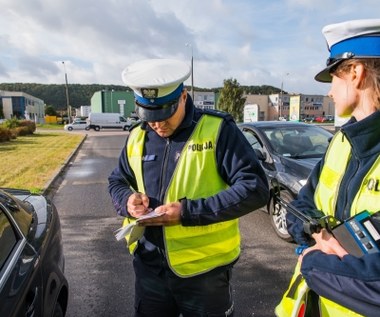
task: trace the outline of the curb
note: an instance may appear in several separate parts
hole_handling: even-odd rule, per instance
[[[85,135],[82,140],[78,145],[72,152],[66,160],[62,165],[61,167],[52,178],[48,181],[46,183],[42,192],[42,195],[46,196],[50,196],[51,193],[54,186],[53,186],[57,181],[61,175],[62,175],[66,168],[73,158],[77,153],[87,138],[88,134],[85,134]]]

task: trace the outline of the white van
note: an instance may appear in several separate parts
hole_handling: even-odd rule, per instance
[[[90,113],[87,120],[88,125],[90,129],[95,129],[93,130],[98,131],[101,129],[120,129],[127,130],[131,127],[132,123],[132,121],[128,119],[125,118],[118,113]]]

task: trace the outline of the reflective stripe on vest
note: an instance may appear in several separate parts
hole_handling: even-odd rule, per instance
[[[174,273],[182,277],[189,277],[209,271],[219,266],[226,265],[237,259],[240,253],[240,237],[238,219],[214,224],[202,226],[186,226],[179,225],[163,227],[168,263]],[[222,190],[227,189],[228,185],[224,182],[218,173],[216,157],[216,145],[220,127],[223,119],[215,116],[203,115],[197,124],[190,138],[184,146],[166,193],[165,202],[175,202],[182,198],[193,199],[207,198],[216,194]],[[138,127],[132,130],[127,143],[127,154],[134,155],[133,160],[128,156],[129,163],[135,174],[139,192],[145,192],[143,183],[142,162],[145,131]]]
[[[319,179],[314,196],[314,201],[317,209],[324,211],[324,213],[333,216],[336,204],[337,190],[339,187],[340,183],[346,169],[351,153],[351,147],[348,141],[345,137],[342,132],[338,131],[334,136],[326,153],[325,160]]]
[[[144,143],[145,137],[145,133],[141,133],[141,127],[137,127],[131,131],[127,141],[126,152],[128,160],[130,165],[134,171],[142,171],[143,146],[140,146]],[[142,176],[138,175],[141,177],[136,177],[137,186],[140,193],[145,193],[145,189]],[[123,227],[136,221],[136,220],[132,218],[126,217],[123,222]],[[129,250],[132,255],[137,247],[137,241],[129,245]],[[129,234],[125,238],[128,242],[130,234]]]
[[[289,286],[287,290],[283,296],[281,302],[276,306],[275,311],[275,315],[279,317],[292,317],[303,316],[301,312],[305,310],[306,306],[306,301],[308,288],[306,283],[300,272],[300,267],[298,262],[297,264],[292,277]]]

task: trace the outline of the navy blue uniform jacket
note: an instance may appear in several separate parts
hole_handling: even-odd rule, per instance
[[[347,254],[341,259],[337,256],[325,254],[319,251],[314,251],[304,255],[301,271],[307,282],[308,286],[319,294],[366,316],[380,316],[380,253],[365,256],[358,258]],[[350,217],[351,204],[360,187],[363,178],[380,154],[380,113],[379,111],[358,122],[353,118],[340,129],[352,145],[352,156],[340,186],[335,214],[335,217],[341,221]],[[316,208],[313,199],[315,190],[323,164],[323,159],[315,168],[311,174],[307,183],[301,190],[296,200],[291,203],[305,213]],[[289,231],[298,244],[304,244],[307,240],[303,232],[302,223],[289,213],[287,217]]]
[[[196,226],[210,224],[238,218],[265,205],[269,198],[268,183],[264,172],[251,146],[238,128],[230,115],[224,115],[224,119],[218,140],[216,156],[219,174],[230,187],[214,196],[195,200],[181,199],[182,207],[181,222],[183,226]],[[144,148],[143,169],[143,174],[145,189],[150,201],[150,207],[154,208],[163,204],[163,199],[179,157],[186,142],[194,129],[196,124],[204,112],[194,106],[189,95],[186,104],[186,114],[184,120],[172,136],[165,138],[160,137],[145,123],[141,123],[143,129],[147,131]],[[118,214],[122,216],[129,216],[126,206],[128,198],[132,193],[131,187],[137,190],[134,174],[129,165],[125,149],[123,149],[120,156],[118,165],[109,177],[109,191],[114,205]],[[144,236],[139,242],[136,254],[152,267],[160,265],[157,256],[162,256],[163,245],[162,227],[146,227]],[[207,186],[207,182],[213,182],[205,174],[202,186]],[[199,171],[193,170],[194,176]]]

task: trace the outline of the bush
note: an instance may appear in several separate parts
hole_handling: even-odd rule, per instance
[[[2,127],[0,127],[0,142],[4,142],[9,141],[12,139],[12,133],[10,129]]]
[[[0,127],[0,142],[4,142],[8,141],[12,139],[16,139],[18,135],[22,136],[29,135],[34,133],[36,129],[36,125],[33,121],[27,120],[18,120],[14,118],[5,121],[5,129],[4,127]]]
[[[16,135],[19,136],[24,136],[29,135],[34,133],[30,133],[29,128],[30,127],[24,126],[19,126],[15,128],[12,130],[16,131]]]
[[[19,121],[19,127],[27,128],[25,129],[28,133],[26,134],[33,134],[36,130],[36,126],[35,122],[28,120],[23,120]]]
[[[16,118],[10,118],[12,119],[7,119],[5,122],[5,126],[10,129],[15,128],[19,125],[19,120]]]

